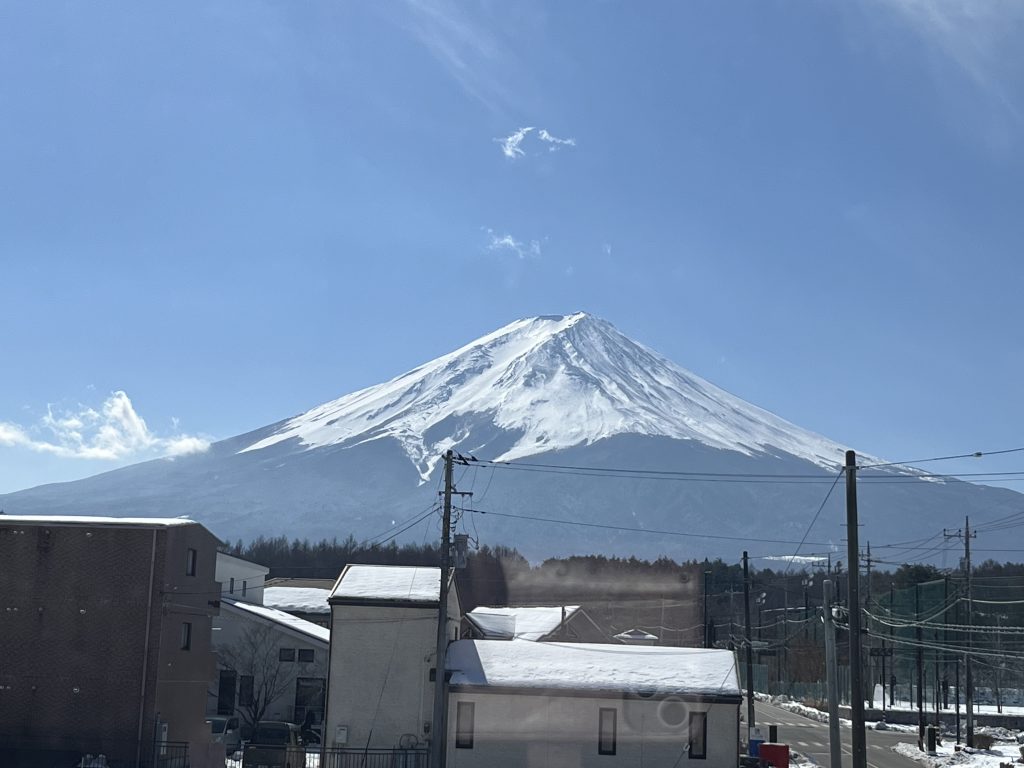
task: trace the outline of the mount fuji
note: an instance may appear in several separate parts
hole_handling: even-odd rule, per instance
[[[458,488],[475,493],[458,525],[481,543],[512,545],[532,559],[575,553],[736,559],[742,549],[764,556],[793,554],[820,506],[822,510],[800,553],[831,551],[843,547],[842,492],[827,494],[843,462],[846,447],[737,398],[622,334],[603,319],[581,313],[521,319],[387,382],[357,391],[275,424],[215,443],[204,453],[145,462],[74,482],[41,486],[0,496],[0,507],[12,514],[182,515],[194,517],[226,540],[285,534],[291,537],[370,537],[393,532],[436,501],[443,453],[448,449],[484,460],[459,467]],[[1024,495],[1008,490],[925,476],[908,468],[889,466],[860,474],[861,541],[879,544],[926,538],[944,525],[958,525],[966,513],[982,522],[1024,508]],[[399,541],[437,537],[437,526],[427,520],[405,532]],[[861,464],[885,463],[859,453]]]

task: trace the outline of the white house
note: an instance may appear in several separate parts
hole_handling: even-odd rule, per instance
[[[218,551],[216,563],[216,579],[221,585],[222,596],[236,600],[259,604],[263,603],[264,584],[270,568]]]
[[[207,713],[237,717],[249,726],[255,721],[283,720],[299,724],[306,723],[318,732],[322,724],[326,700],[326,685],[329,654],[329,629],[263,604],[268,567],[218,552],[216,572],[221,588],[220,615],[213,621],[213,643],[218,659],[218,679],[208,698]]]
[[[410,567],[351,564],[342,571],[331,593],[331,650],[327,710],[324,736],[327,747],[366,749],[423,746],[432,736],[432,705],[434,690],[437,621],[440,593],[440,569],[436,567]],[[448,604],[448,638],[457,641],[461,615],[457,593],[452,582]]]
[[[307,722],[319,731],[323,720],[329,653],[329,630],[281,611],[254,604],[222,598],[220,615],[214,622],[214,643],[218,653],[219,679],[215,704],[217,714],[239,716],[243,723],[252,724],[254,720],[271,721]]]
[[[460,768],[514,766],[680,766],[696,764],[708,768],[734,768],[737,760],[741,695],[734,654],[725,650],[568,643],[541,643],[525,641],[461,640],[449,646],[447,663],[451,677],[446,755],[448,766]]]
[[[537,641],[562,624],[561,607],[553,625],[551,616],[518,626],[522,633],[535,639],[516,638],[508,613],[485,614],[488,632],[513,639],[456,640],[461,612],[453,583],[449,593],[448,648],[445,667],[449,686],[445,756],[449,766],[681,766],[694,760],[703,768],[734,768],[738,756],[740,693],[734,653],[724,650]],[[326,747],[333,750],[407,749],[427,746],[431,738],[437,617],[441,578],[439,568],[350,565],[343,571],[331,593],[331,655],[324,737]]]
[[[478,607],[464,614],[462,638],[467,639],[491,639],[500,640],[521,639],[541,642],[546,641],[579,642],[607,642],[606,634],[579,605],[562,606],[498,607]]]

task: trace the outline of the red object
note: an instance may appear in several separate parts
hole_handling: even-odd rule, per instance
[[[770,765],[776,768],[789,768],[789,745],[777,743],[763,743],[760,746],[758,757],[762,766],[766,766]]]

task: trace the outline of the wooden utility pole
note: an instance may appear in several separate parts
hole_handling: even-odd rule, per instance
[[[751,626],[751,617],[749,597],[750,582],[747,551],[744,550],[742,560],[743,566],[744,588],[745,638],[746,653],[747,705],[748,740],[752,737],[755,721],[753,672]]]
[[[430,764],[436,768],[445,768],[446,719],[447,699],[447,684],[445,672],[445,661],[448,642],[447,631],[448,618],[447,613],[451,551],[451,503],[453,488],[453,452],[450,448],[444,455],[444,481],[442,534],[440,558],[440,583],[435,661],[434,697],[430,744]]]
[[[851,720],[852,762],[853,768],[867,768],[866,740],[864,720],[864,691],[862,678],[861,631],[861,608],[859,594],[859,569],[858,516],[856,486],[856,453],[851,450],[846,452],[846,486],[848,557],[849,655],[851,691]]]

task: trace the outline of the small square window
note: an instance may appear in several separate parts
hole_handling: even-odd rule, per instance
[[[279,662],[294,662],[296,657],[296,649],[292,648],[279,648]]]
[[[475,702],[460,701],[457,705],[456,730],[456,748],[461,749],[472,749],[474,745]]]
[[[688,759],[706,759],[707,733],[707,712],[691,712],[689,716],[689,740]]]
[[[183,622],[181,625],[181,639],[180,650],[191,650],[192,628],[192,624],[189,622]]]
[[[197,555],[197,551],[192,548],[187,548],[185,575],[190,576],[196,576]]]
[[[297,658],[300,663],[313,663],[315,660],[315,649],[298,649],[298,654]]]
[[[617,710],[610,708],[601,708],[599,711],[599,730],[598,751],[599,755],[616,755]]]

